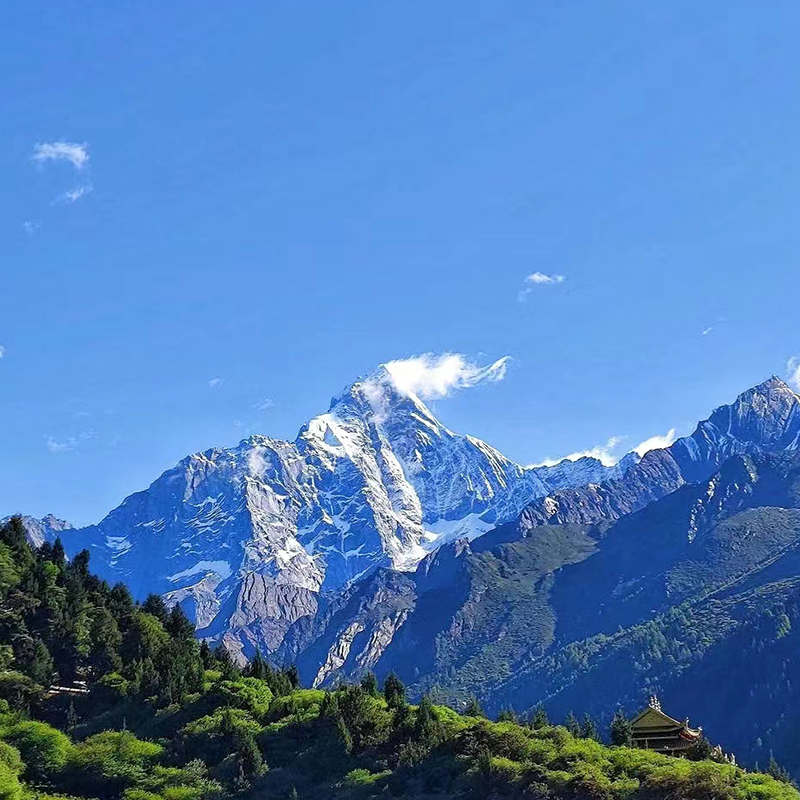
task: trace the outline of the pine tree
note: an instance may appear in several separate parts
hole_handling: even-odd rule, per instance
[[[394,673],[390,673],[384,682],[383,693],[389,708],[396,708],[406,703],[406,699],[405,686]]]
[[[569,732],[571,734],[576,737],[580,737],[581,733],[581,726],[577,718],[571,710],[566,717],[564,725]]]
[[[376,675],[372,672],[368,672],[362,679],[361,686],[365,693],[371,697],[377,698],[379,695],[379,688]]]
[[[631,742],[631,723],[619,707],[615,712],[610,725],[610,736],[612,744],[618,746],[630,746]]]
[[[248,676],[262,680],[266,679],[267,673],[265,663],[261,656],[260,652],[257,648],[248,668],[247,672]]]
[[[252,734],[247,733],[238,735],[237,748],[237,753],[239,762],[243,769],[245,775],[249,777],[257,776],[261,774],[265,771],[265,766],[263,757],[258,747]]]
[[[497,718],[497,722],[510,722],[517,723],[518,719],[516,714],[513,709],[509,708],[504,708],[499,711]]]
[[[162,597],[154,593],[150,593],[147,597],[142,605],[142,610],[158,619],[162,624],[166,626],[169,615],[169,611]]]
[[[292,664],[284,672],[285,675],[290,685],[292,690],[299,688],[300,684],[299,672],[298,671],[296,665]]]
[[[210,669],[212,666],[213,658],[211,650],[206,640],[203,640],[200,645],[200,657],[204,669]]]
[[[600,739],[595,722],[587,712],[584,716],[580,726],[580,736],[585,739],[589,739],[597,741]]]
[[[474,717],[485,717],[485,714],[478,701],[473,695],[468,700],[464,711],[464,715]]]
[[[771,750],[767,773],[777,780],[788,784],[795,785],[790,773],[782,766],[779,765]]]
[[[546,711],[541,705],[537,705],[531,718],[529,726],[535,730],[541,729],[549,725],[549,720]]]

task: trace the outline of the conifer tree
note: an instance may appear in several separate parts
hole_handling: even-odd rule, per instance
[[[576,737],[580,737],[581,733],[581,725],[577,718],[571,710],[566,717],[564,725],[569,732],[571,734]]]
[[[549,720],[546,711],[541,705],[537,705],[530,720],[530,727],[536,730],[549,726]]]
[[[390,673],[384,682],[383,693],[389,708],[396,708],[406,703],[406,694],[404,685],[394,673]]]
[[[615,712],[610,725],[610,736],[612,744],[618,746],[630,746],[631,742],[631,723],[619,707]]]
[[[377,698],[379,695],[379,690],[377,678],[373,672],[369,672],[361,679],[361,686],[367,695]]]

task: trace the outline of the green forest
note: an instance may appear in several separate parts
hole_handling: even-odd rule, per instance
[[[679,759],[627,747],[627,721],[618,713],[608,734],[598,733],[591,719],[570,714],[562,725],[551,724],[541,709],[523,721],[507,710],[495,721],[485,718],[475,700],[457,711],[422,697],[416,706],[408,701],[403,683],[390,674],[381,687],[372,673],[357,683],[326,691],[300,687],[296,669],[274,667],[258,654],[242,671],[223,648],[212,649],[195,639],[193,626],[178,605],[169,610],[157,595],[136,604],[124,585],[109,586],[91,573],[86,550],[68,561],[59,541],[32,550],[19,518],[0,528],[0,800],[79,798],[103,800],[204,800],[208,798],[506,798],[646,798],[670,800],[757,798],[800,798],[786,774],[773,762],[768,775],[708,760],[709,747],[699,748],[692,759]]]

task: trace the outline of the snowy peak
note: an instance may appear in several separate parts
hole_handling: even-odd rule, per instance
[[[417,393],[401,387],[389,368],[382,367],[335,396],[327,412],[310,419],[292,443],[263,436],[252,436],[230,449],[216,448],[188,456],[144,490],[129,497],[102,521],[69,537],[72,550],[91,547],[94,568],[109,581],[124,580],[139,598],[154,590],[185,606],[207,636],[223,637],[235,651],[250,653],[255,645],[273,651],[297,616],[314,612],[318,592],[341,589],[379,566],[411,571],[429,553],[448,541],[474,539],[500,523],[513,520],[531,499],[563,486],[576,486],[611,473],[596,460],[537,469],[521,467],[478,438],[456,434],[436,419]]]

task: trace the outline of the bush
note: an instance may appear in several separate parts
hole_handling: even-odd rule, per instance
[[[68,763],[65,777],[69,785],[82,795],[96,795],[102,798],[116,797],[125,789],[144,781],[153,763],[164,752],[161,745],[139,739],[129,731],[108,731],[94,735],[74,746]]]
[[[264,681],[254,678],[241,678],[231,681],[222,681],[217,688],[219,694],[223,702],[231,706],[248,711],[257,719],[265,718],[270,709],[273,698],[273,693]]]
[[[25,776],[28,780],[43,781],[50,780],[64,769],[72,749],[72,743],[64,733],[43,722],[31,721],[22,721],[3,730],[2,738],[17,749],[25,765]]]
[[[18,775],[12,768],[2,761],[0,761],[0,800],[21,800],[22,796],[22,787],[18,779]]]
[[[44,691],[42,687],[25,674],[11,670],[0,672],[0,699],[4,700],[9,704],[10,708],[24,711],[36,706],[41,702]]]

